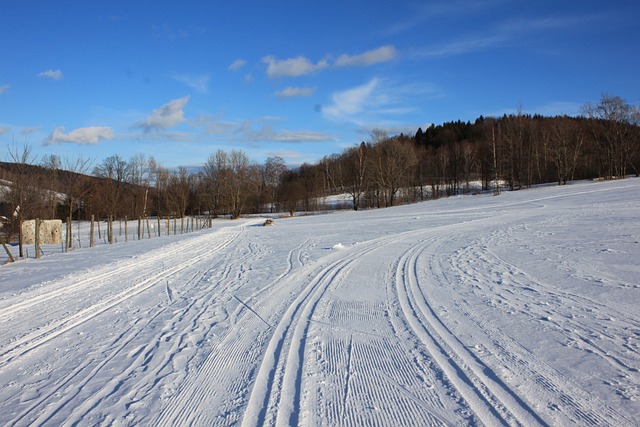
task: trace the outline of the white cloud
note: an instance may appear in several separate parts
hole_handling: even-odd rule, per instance
[[[35,126],[37,127],[28,127],[24,128],[21,130],[21,134],[27,136],[39,131],[40,130],[40,126]]]
[[[204,74],[204,75],[193,76],[191,75],[177,75],[173,78],[185,84],[198,92],[203,94],[208,92],[209,79],[210,79],[209,75]]]
[[[257,129],[253,129],[248,121],[245,121],[238,131],[241,140],[251,142],[272,142],[291,143],[314,142],[319,142],[333,140],[331,136],[322,132],[299,130],[275,130],[271,124],[267,124]]]
[[[377,63],[389,61],[393,59],[397,56],[397,50],[391,45],[387,45],[356,55],[350,55],[344,54],[337,58],[334,64],[336,67],[365,66],[369,66]]]
[[[5,84],[7,85],[0,85],[0,95],[3,94],[7,93],[11,85]]]
[[[353,119],[365,110],[365,107],[369,107],[373,104],[379,104],[380,100],[374,100],[377,96],[375,92],[381,82],[375,77],[366,84],[340,92],[334,93],[332,97],[333,104],[322,108],[322,113],[327,117],[333,120],[338,120]]]
[[[323,70],[329,66],[328,60],[321,60],[315,64],[307,58],[300,56],[283,60],[279,60],[270,55],[263,58],[262,61],[267,64],[267,74],[270,78],[289,77],[297,77],[314,73]]]
[[[330,141],[336,139],[328,134],[320,132],[307,130],[290,130],[276,129],[274,125],[286,121],[286,118],[268,116],[255,119],[247,119],[240,121],[224,121],[220,116],[201,116],[192,122],[193,127],[203,127],[205,134],[214,134],[220,139],[226,139],[232,141],[237,141],[251,143],[269,142],[292,143],[313,142]]]
[[[231,71],[237,71],[244,67],[247,63],[247,61],[242,59],[238,59],[233,62],[233,63],[229,65],[228,69]]]
[[[76,129],[64,135],[64,127],[60,126],[55,129],[43,142],[43,145],[56,145],[62,142],[76,143],[83,145],[92,145],[97,144],[103,140],[108,140],[114,138],[114,131],[109,127],[84,127]]]
[[[288,87],[284,89],[275,93],[276,96],[281,97],[302,97],[311,96],[315,92],[315,88],[307,87]]]
[[[300,159],[307,155],[300,152],[294,151],[276,150],[278,151],[271,151],[267,153],[268,156],[273,157],[280,157],[284,159]]]
[[[554,31],[572,31],[578,29],[590,27],[605,17],[598,15],[576,15],[578,16],[536,18],[528,19],[508,20],[502,23],[488,28],[481,32],[458,37],[453,40],[414,51],[414,55],[418,58],[434,58],[447,57],[477,52],[494,48],[517,46],[534,37]]]
[[[183,108],[189,100],[189,95],[181,98],[175,99],[155,110],[144,120],[135,124],[133,128],[141,128],[146,133],[174,126],[179,124],[185,121]]]
[[[332,94],[330,105],[320,107],[320,111],[326,119],[336,122],[349,124],[360,132],[369,133],[371,129],[385,129],[391,134],[412,134],[417,130],[417,126],[409,120],[417,112],[413,104],[416,94],[424,94],[429,97],[437,96],[437,90],[431,86],[408,83],[398,84],[386,79],[373,78],[365,84]]]
[[[55,70],[49,69],[38,74],[38,77],[49,78],[55,80],[60,80],[63,78],[63,74],[61,70]]]
[[[342,54],[332,63],[327,59],[323,59],[315,63],[303,56],[285,59],[277,59],[273,55],[265,56],[261,61],[267,65],[267,74],[269,78],[292,77],[299,77],[319,72],[332,66],[337,67],[353,67],[355,66],[364,67],[392,60],[397,56],[397,52],[394,46],[390,45],[387,45],[355,55]]]

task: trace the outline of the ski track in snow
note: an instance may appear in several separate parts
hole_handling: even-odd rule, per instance
[[[450,425],[540,425],[631,426],[640,423],[640,321],[631,301],[638,301],[637,256],[640,252],[637,205],[640,194],[640,180],[514,192],[499,197],[459,198],[385,210],[279,220],[274,227],[260,227],[260,219],[232,223],[90,271],[47,278],[39,285],[0,297],[0,424],[10,426],[37,425]],[[576,229],[573,223],[590,225],[606,214],[626,219],[626,228],[606,222],[597,247],[584,246],[589,234]],[[611,211],[610,202],[622,211]]]

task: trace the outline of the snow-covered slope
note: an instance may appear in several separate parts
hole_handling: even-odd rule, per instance
[[[216,222],[213,229],[186,235],[101,246],[0,266],[0,424],[5,425],[402,425],[638,425],[640,421],[640,261],[640,179],[592,183],[505,193],[499,196],[467,196],[381,210],[280,219],[271,227],[263,227],[260,219]]]

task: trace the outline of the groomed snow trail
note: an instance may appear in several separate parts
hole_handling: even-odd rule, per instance
[[[42,425],[348,425],[484,425],[533,426],[540,425],[631,426],[640,424],[640,324],[637,307],[640,300],[640,211],[640,179],[543,188],[491,196],[459,197],[382,210],[281,219],[272,227],[261,227],[262,220],[219,221],[214,228],[176,239],[166,238],[102,248],[110,261],[102,264],[90,249],[46,257],[44,262],[68,263],[70,268],[46,275],[38,262],[22,262],[0,268],[0,284],[19,277],[22,282],[0,290],[0,424],[11,426]]]

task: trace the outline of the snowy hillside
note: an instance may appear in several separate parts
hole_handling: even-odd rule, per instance
[[[0,267],[0,425],[271,425],[553,425],[632,426],[640,423],[640,178],[611,182],[574,184],[492,195],[458,197],[388,209],[280,219],[271,227],[263,227],[260,219],[215,222],[213,230],[53,254]]]

